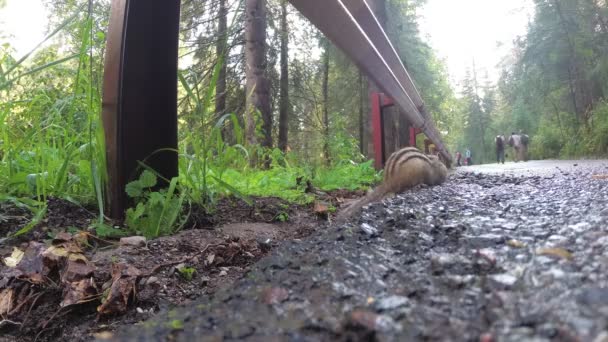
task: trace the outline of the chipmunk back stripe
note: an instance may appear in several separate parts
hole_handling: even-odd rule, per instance
[[[401,158],[401,160],[396,161],[394,168],[398,170],[400,168],[409,161],[415,159],[419,159],[424,161],[428,164],[430,165],[431,163],[430,159],[426,156],[422,154],[410,154],[405,156],[403,157],[405,158]]]
[[[395,161],[402,157],[404,155],[410,153],[420,153],[418,149],[413,147],[407,147],[393,153],[389,158],[386,163],[385,168],[385,174],[390,177],[393,173],[395,169]]]
[[[394,154],[393,153],[394,158],[389,158],[386,167],[386,173],[388,177],[393,177],[395,170],[398,170],[403,164],[412,159],[420,159],[425,161],[430,164],[429,158],[425,155],[421,153],[417,149],[413,148],[406,148],[401,150]]]

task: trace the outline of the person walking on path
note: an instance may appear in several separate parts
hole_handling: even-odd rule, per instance
[[[465,152],[465,155],[466,165],[472,165],[472,161],[471,152],[469,148],[467,148]]]
[[[456,158],[457,166],[459,167],[463,165],[461,163],[462,155],[458,150],[456,153]]]
[[[495,139],[497,161],[497,163],[501,163],[504,164],[505,160],[505,139],[503,135],[497,135]]]

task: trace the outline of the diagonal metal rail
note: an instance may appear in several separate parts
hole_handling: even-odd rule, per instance
[[[435,145],[444,158],[450,163],[452,159],[426,109],[423,101],[410,76],[389,39],[365,0],[288,0],[339,48],[369,77],[403,110],[408,120],[415,128],[420,128]]]

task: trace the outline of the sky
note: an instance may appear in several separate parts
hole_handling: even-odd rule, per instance
[[[471,68],[474,60],[479,77],[483,77],[487,71],[490,80],[496,82],[501,72],[496,68],[504,56],[508,55],[514,38],[525,34],[528,21],[533,12],[532,0],[429,0],[420,13],[422,33],[427,41],[447,63],[452,84],[457,86],[464,77],[467,68]],[[11,44],[17,51],[18,57],[26,53],[44,38],[47,21],[47,14],[40,0],[8,0],[6,7],[0,10],[0,32],[9,35]]]
[[[533,4],[531,0],[428,0],[421,13],[421,29],[427,41],[447,64],[451,83],[457,86],[464,77],[467,68],[471,69],[475,62],[478,77],[482,77],[487,73],[490,80],[495,83],[500,75],[500,70],[497,66],[505,56],[509,54],[513,45],[513,40],[518,36],[525,35],[528,23],[533,14]]]
[[[8,0],[6,7],[0,10],[0,33],[5,41],[4,36],[8,35],[11,46],[16,50],[19,57],[28,52],[44,39],[47,21],[47,15],[45,9],[40,0]],[[6,43],[3,40],[0,44]]]

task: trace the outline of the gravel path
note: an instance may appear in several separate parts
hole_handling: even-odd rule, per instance
[[[417,189],[369,206],[356,222],[336,226],[304,241],[287,243],[259,262],[250,273],[232,288],[190,306],[163,313],[152,320],[123,333],[118,339],[126,341],[142,340],[216,341],[237,339],[251,341],[407,341],[430,340],[455,341],[608,341],[608,178],[608,162],[586,162],[540,163],[507,165],[508,172],[497,171],[495,166],[460,168],[443,186]]]

